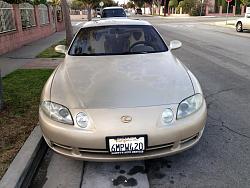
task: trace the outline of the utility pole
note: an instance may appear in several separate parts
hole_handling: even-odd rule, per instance
[[[227,4],[227,8],[226,21],[226,26],[228,23],[228,19],[229,7],[229,3],[233,1],[231,0],[226,0]]]
[[[204,0],[201,0],[201,5],[200,12],[200,16],[202,16],[203,8],[203,6]]]
[[[3,108],[3,90],[2,81],[1,72],[1,68],[0,71],[0,112]]]

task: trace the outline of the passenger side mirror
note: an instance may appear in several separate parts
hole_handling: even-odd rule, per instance
[[[179,48],[183,45],[182,44],[181,42],[177,40],[174,40],[170,42],[170,50],[174,50]]]
[[[58,45],[55,47],[55,51],[58,53],[60,53],[65,54],[66,52],[66,46],[64,45]]]

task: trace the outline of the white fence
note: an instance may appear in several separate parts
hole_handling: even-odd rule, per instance
[[[13,9],[12,5],[2,1],[0,1],[0,33],[3,33],[11,31],[15,31],[16,29],[14,15]]]
[[[47,6],[43,4],[39,4],[41,5],[38,5],[39,13],[40,20],[40,24],[43,25],[49,24],[49,10]]]
[[[28,3],[23,3],[19,5],[20,13],[21,14],[22,28],[25,29],[27,28],[36,26],[35,17],[34,6]]]

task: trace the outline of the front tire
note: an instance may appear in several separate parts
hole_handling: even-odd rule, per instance
[[[243,23],[239,22],[236,24],[236,31],[238,32],[242,32],[243,30],[242,24]]]

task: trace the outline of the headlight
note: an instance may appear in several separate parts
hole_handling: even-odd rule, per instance
[[[69,110],[65,107],[61,105],[48,101],[45,101],[41,103],[41,108],[46,115],[52,119],[59,122],[73,125],[73,122],[72,117]]]
[[[78,113],[76,117],[76,121],[79,127],[80,126],[82,128],[86,128],[87,127],[89,122],[89,118],[88,118],[87,114],[86,114],[82,112],[81,112],[79,113]]]
[[[197,94],[195,95],[190,97],[184,100],[179,104],[177,114],[177,119],[185,118],[186,117],[197,111],[201,106],[203,101],[203,96],[201,94]]]
[[[166,108],[162,114],[162,122],[163,124],[167,124],[171,123],[174,117],[174,115],[172,110],[168,108],[167,110]]]

